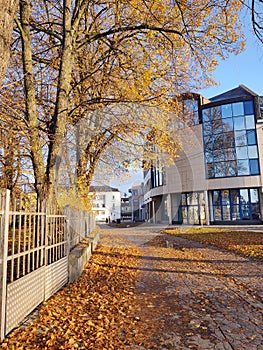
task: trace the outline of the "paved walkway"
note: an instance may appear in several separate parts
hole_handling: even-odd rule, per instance
[[[263,285],[262,281],[263,267],[260,262],[254,262],[231,253],[221,251],[212,247],[207,247],[178,237],[165,235],[159,236],[162,226],[141,226],[123,229],[115,229],[102,226],[101,244],[115,246],[139,246],[142,252],[140,270],[136,288],[137,318],[145,328],[145,332],[152,343],[152,349],[168,349],[181,350],[192,349],[207,350],[211,349],[220,350],[263,350]],[[144,350],[144,346],[137,346],[136,349]]]

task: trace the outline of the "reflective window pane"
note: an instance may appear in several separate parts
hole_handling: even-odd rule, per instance
[[[224,150],[222,149],[217,149],[219,150],[214,150],[214,161],[216,162],[220,162],[225,160],[224,154]]]
[[[251,158],[258,158],[258,155],[257,146],[253,145],[255,146],[248,146],[248,157]]]
[[[238,146],[243,146],[247,145],[247,137],[246,130],[236,130],[235,133],[235,145]]]
[[[250,189],[250,197],[251,203],[255,203],[259,202],[259,198],[258,189]]]
[[[208,178],[213,178],[214,176],[214,164],[212,163],[208,163],[206,167],[207,171],[207,174]]]
[[[249,194],[248,189],[241,189],[240,192],[240,200],[241,206],[240,204],[241,218],[244,219],[249,219],[250,217],[250,211],[249,198]]]
[[[232,108],[231,104],[224,104],[226,105],[222,105],[221,108],[222,118],[225,118],[232,117]]]
[[[213,152],[211,151],[205,151],[205,157],[206,163],[209,163],[213,162]]]
[[[247,144],[250,145],[255,145],[256,143],[256,135],[255,130],[247,130]]]
[[[213,191],[213,204],[219,205],[220,203],[220,191]]]
[[[199,101],[190,99],[188,100],[184,100],[183,103],[183,111],[185,116],[187,116],[188,124],[189,125],[197,125],[199,124],[198,107],[198,102]]]
[[[214,166],[214,176],[217,177],[222,177],[226,176],[225,169],[225,163],[223,162],[219,162],[221,163],[215,163]]]
[[[245,146],[241,147],[236,147],[236,151],[237,159],[244,159],[248,158],[247,147]]]
[[[240,189],[240,200],[242,204],[250,202],[249,201],[249,190],[247,189]]]
[[[234,120],[234,129],[237,130],[241,130],[245,129],[245,118],[242,116],[238,117],[235,117]]]
[[[183,207],[181,208],[182,212],[182,220],[184,224],[187,224],[188,222],[187,207]]]
[[[187,196],[187,205],[198,205],[198,193],[196,192],[191,192],[193,193],[188,193]]]
[[[225,133],[224,136],[224,148],[231,148],[235,147],[235,142],[234,133],[232,132],[228,132],[230,133]]]
[[[221,213],[221,207],[219,206],[215,206],[213,207],[214,211],[214,220],[216,221],[220,221],[222,220]]]
[[[211,123],[204,123],[203,126],[203,131],[204,135],[208,135],[212,134],[212,127]]]
[[[223,134],[217,134],[216,136],[215,134],[214,141],[214,148],[215,150],[219,149],[222,150],[223,146]]]
[[[231,203],[232,205],[236,205],[239,204],[239,190],[232,190],[230,191]]]
[[[203,122],[209,122],[211,118],[211,109],[209,108],[210,109],[203,110],[202,113],[202,118]]]
[[[237,161],[237,165],[238,175],[242,176],[243,175],[249,175],[250,173],[250,171],[248,159],[243,159],[245,160],[239,160]]]
[[[223,130],[224,132],[228,132],[233,130],[233,118],[228,118],[226,119],[225,119],[221,122],[223,122]]]
[[[260,205],[258,204],[253,204],[251,205],[252,215],[252,219],[254,219],[259,220],[261,216],[260,213]]]
[[[229,221],[231,219],[230,216],[230,205],[226,206],[222,206],[222,212],[223,220],[225,221]]]
[[[254,112],[253,101],[249,100],[251,101],[245,101],[244,104],[244,114],[246,115],[253,114]]]
[[[240,218],[240,214],[239,205],[233,205],[232,208],[232,220],[239,220]]]
[[[234,148],[231,148],[223,150],[225,151],[225,160],[234,160],[236,159],[236,155],[235,150]]]
[[[211,116],[212,120],[221,120],[221,108],[220,106],[218,107],[213,107],[211,112]]]
[[[259,166],[258,159],[250,159],[249,162],[250,170],[250,174],[253,175],[258,175],[259,173]]]
[[[222,190],[221,193],[221,197],[222,205],[230,205],[229,190]]]
[[[212,151],[213,149],[213,140],[212,136],[208,136],[204,137],[204,146],[206,151]]]
[[[244,107],[243,102],[237,102],[232,104],[233,116],[239,116],[244,115]]]
[[[221,120],[216,120],[212,121],[212,132],[215,134],[222,133],[223,131],[223,126]]]
[[[241,213],[241,219],[244,220],[249,220],[250,218],[250,208],[249,204],[245,204],[245,203],[240,206],[241,211],[240,209]]]
[[[246,129],[254,129],[255,127],[255,120],[254,115],[249,115],[245,116],[245,119]]]
[[[226,176],[237,176],[238,172],[237,169],[237,165],[236,161],[229,161],[225,163],[226,169]]]
[[[186,197],[187,199],[186,194],[182,194],[181,197],[181,203],[182,205],[186,205],[187,204],[186,201]]]

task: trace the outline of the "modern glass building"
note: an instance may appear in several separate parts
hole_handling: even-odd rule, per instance
[[[197,94],[187,94],[184,103],[192,108],[194,116],[181,132],[181,136],[184,141],[183,150],[174,166],[165,169],[161,172],[153,167],[152,171],[146,171],[146,184],[145,202],[148,221],[159,222],[192,224],[247,223],[260,223],[263,216],[263,189],[262,162],[263,142],[263,99],[245,86],[240,86],[208,100]]]

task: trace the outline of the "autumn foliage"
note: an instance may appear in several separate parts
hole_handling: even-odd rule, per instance
[[[160,349],[163,345],[168,349],[175,349],[170,337],[182,340],[189,348],[198,349],[191,339],[196,333],[205,340],[211,339],[219,341],[210,329],[210,324],[205,318],[220,315],[226,318],[227,307],[226,300],[235,304],[238,294],[233,293],[234,283],[228,268],[229,260],[221,260],[218,268],[218,254],[214,264],[209,255],[202,256],[205,249],[207,254],[213,254],[213,249],[206,249],[207,245],[218,245],[221,241],[221,248],[233,250],[233,246],[243,248],[235,251],[244,255],[252,249],[262,258],[263,241],[261,232],[242,232],[207,228],[199,230],[195,228],[187,230],[169,230],[165,233],[153,233],[136,231],[131,230],[115,229],[113,234],[108,230],[103,232],[101,244],[91,258],[79,280],[63,289],[41,305],[39,317],[26,326],[21,326],[11,333],[1,344],[1,349],[15,350],[24,349],[44,349],[48,350],[81,349],[111,350],[128,349]],[[189,242],[176,241],[174,234],[191,239],[201,239],[204,245],[201,251]],[[241,270],[246,268],[244,262],[249,264],[249,259],[233,259],[236,268],[242,265]],[[216,309],[216,302],[224,311],[224,316]],[[257,293],[252,292],[253,302],[257,302]],[[194,310],[200,319],[192,319]],[[133,244],[131,238],[142,244]],[[227,285],[231,280],[229,296]],[[260,271],[260,267],[256,262],[254,266]],[[185,295],[186,290],[190,298],[186,300]],[[237,292],[241,293],[240,284]],[[254,322],[261,322],[255,317]],[[256,284],[255,278],[251,281]]]
[[[248,257],[255,258],[263,260],[263,233],[254,231],[246,231],[230,229],[210,228],[181,228],[169,230],[165,230],[164,232],[198,242],[234,252]]]
[[[219,59],[227,57],[229,53],[240,53],[244,45],[239,17],[239,13],[242,6],[239,0],[222,1],[200,0],[190,1],[102,1],[28,1],[20,0],[13,36],[11,61],[6,76],[2,99],[4,103],[0,114],[7,115],[16,123],[22,123],[21,152],[18,159],[23,171],[30,169],[29,179],[34,178],[34,186],[40,203],[54,199],[61,184],[58,174],[65,151],[64,144],[66,139],[68,150],[67,161],[72,173],[61,181],[65,189],[72,188],[82,192],[84,186],[89,186],[97,168],[108,170],[118,164],[115,171],[127,170],[127,164],[138,164],[146,138],[152,130],[158,138],[158,147],[173,158],[180,143],[176,134],[176,122],[173,118],[178,114],[178,106],[174,101],[174,96],[192,90],[196,91],[213,83],[212,73]],[[151,154],[150,149],[146,147],[144,155]],[[83,120],[85,133],[80,125]],[[13,158],[6,160],[14,164]],[[78,136],[72,135],[72,128]]]
[[[132,255],[138,255],[138,251],[134,248],[125,249],[117,249],[100,247],[92,257],[92,261],[87,264],[86,269],[79,280],[73,284],[66,287],[42,305],[38,319],[25,328],[16,330],[2,343],[1,348],[10,350],[27,349],[97,349],[101,350],[120,349],[125,349],[136,335],[133,330],[133,324],[137,322],[131,314],[135,297],[134,287],[138,261]]]

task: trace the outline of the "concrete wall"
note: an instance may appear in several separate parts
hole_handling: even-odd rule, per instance
[[[98,230],[94,230],[89,237],[85,239],[81,242],[70,252],[69,257],[69,282],[72,283],[78,279],[83,271],[92,254],[96,248],[99,241],[99,232]]]

